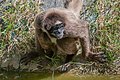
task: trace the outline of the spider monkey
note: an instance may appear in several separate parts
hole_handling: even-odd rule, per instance
[[[62,8],[56,8],[50,9],[44,12],[37,15],[34,22],[35,32],[35,33],[36,51],[30,52],[31,53],[24,55],[21,59],[22,64],[24,62],[28,63],[32,59],[37,57],[43,54],[47,54],[51,56],[50,57],[54,54],[52,53],[62,52],[62,54],[66,54],[67,56],[65,62],[66,63],[72,60],[73,56],[76,54],[79,49],[76,45],[79,41],[81,42],[82,50],[82,54],[84,58],[88,58],[95,59],[100,61],[103,56],[104,55],[98,54],[92,54],[94,53],[90,51],[89,34],[88,27],[88,23],[85,21],[79,19],[78,16],[80,10],[82,5],[78,5],[79,2],[81,2],[81,0],[66,0],[67,4],[66,2],[65,8],[61,9]],[[58,20],[59,24],[56,24]],[[77,8],[80,7],[79,9]],[[76,13],[75,11],[76,9]],[[66,8],[68,9],[65,9]]]

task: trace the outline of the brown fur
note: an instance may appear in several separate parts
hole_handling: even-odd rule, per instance
[[[54,52],[62,52],[64,54],[76,54],[76,53],[78,50],[76,46],[77,42],[77,39],[75,38],[65,38],[57,40],[57,45],[51,42],[50,38],[49,37],[46,33],[47,32],[44,32],[40,29],[44,27],[42,26],[43,20],[40,19],[43,19],[44,14],[38,14],[36,17],[34,25],[35,27],[36,37],[35,35],[36,39],[36,44],[37,50],[41,51],[40,50],[39,48],[41,48],[45,50],[52,50]],[[69,48],[66,48],[67,47]]]

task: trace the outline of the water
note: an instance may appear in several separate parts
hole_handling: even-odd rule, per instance
[[[72,74],[68,73],[60,74],[56,74],[56,72],[54,77],[53,73],[49,73],[45,72],[41,73],[25,72],[20,73],[12,72],[8,72],[6,73],[1,73],[0,76],[0,80],[120,80],[120,75],[82,75],[76,76]]]

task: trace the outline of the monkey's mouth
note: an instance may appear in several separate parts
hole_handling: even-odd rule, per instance
[[[53,35],[51,36],[58,39],[62,39],[63,37],[63,35],[57,35],[59,36]]]
[[[57,39],[62,39],[62,37],[57,37]]]

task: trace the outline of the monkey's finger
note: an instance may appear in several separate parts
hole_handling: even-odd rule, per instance
[[[71,65],[68,63],[65,64],[58,67],[57,67],[56,71],[57,70],[60,72],[65,72],[69,71],[69,69]]]

